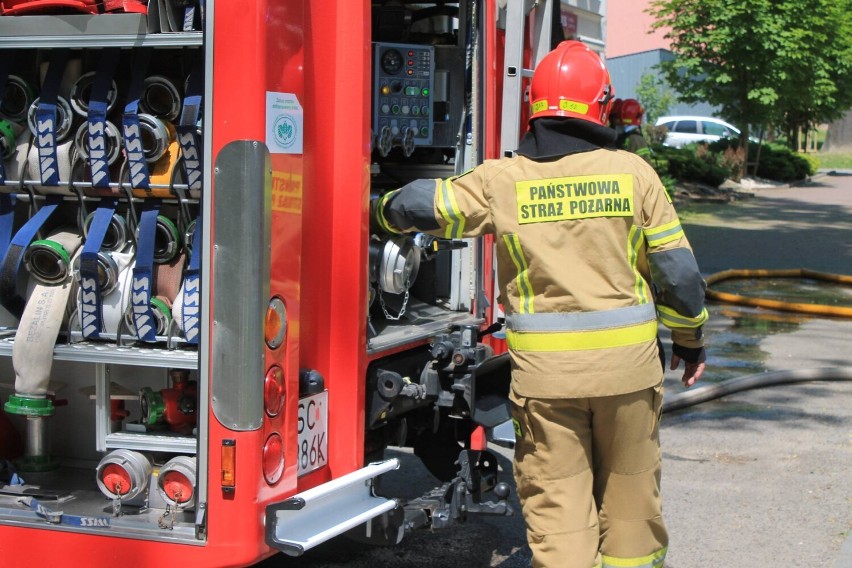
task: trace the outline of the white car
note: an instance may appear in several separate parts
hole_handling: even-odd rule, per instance
[[[656,126],[665,126],[668,131],[664,145],[678,148],[690,143],[703,142],[712,142],[724,137],[733,138],[739,138],[740,130],[725,121],[716,118],[697,116],[663,116],[656,121]]]

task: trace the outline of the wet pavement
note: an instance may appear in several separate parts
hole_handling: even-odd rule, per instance
[[[664,415],[662,426],[664,511],[671,539],[667,568],[699,568],[724,565],[733,568],[773,567],[852,568],[852,382],[824,380],[741,392]],[[704,275],[734,268],[800,268],[852,275],[852,176],[821,176],[806,185],[789,188],[755,188],[755,197],[723,205],[689,204],[680,207],[682,221]],[[710,319],[706,327],[708,359],[705,383],[771,371],[807,369],[852,368],[852,320],[809,316],[710,302]],[[300,568],[369,567],[521,568],[530,565],[521,516],[475,519],[457,530],[417,531],[396,547],[372,548],[339,538],[295,559],[277,556],[262,565]],[[851,289],[809,281],[758,281],[726,281],[718,289],[798,302],[813,298],[822,303],[852,306]],[[404,497],[416,497],[438,484],[407,451],[389,451],[403,461],[402,470],[388,474],[384,487]],[[511,451],[494,447],[507,481],[511,479]],[[666,393],[670,396],[683,391],[677,372],[666,372]]]

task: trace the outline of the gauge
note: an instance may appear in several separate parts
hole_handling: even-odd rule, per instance
[[[393,75],[399,73],[403,65],[403,58],[401,53],[395,49],[387,49],[382,55],[380,60],[382,69],[388,74]]]

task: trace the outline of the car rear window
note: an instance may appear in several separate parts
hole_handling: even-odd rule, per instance
[[[696,120],[683,120],[677,122],[673,131],[681,133],[698,133]]]

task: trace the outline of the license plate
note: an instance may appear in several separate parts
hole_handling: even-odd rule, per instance
[[[308,396],[300,399],[298,407],[298,476],[302,476],[327,464],[328,446],[327,428],[328,424],[328,395],[327,390],[317,394]]]

